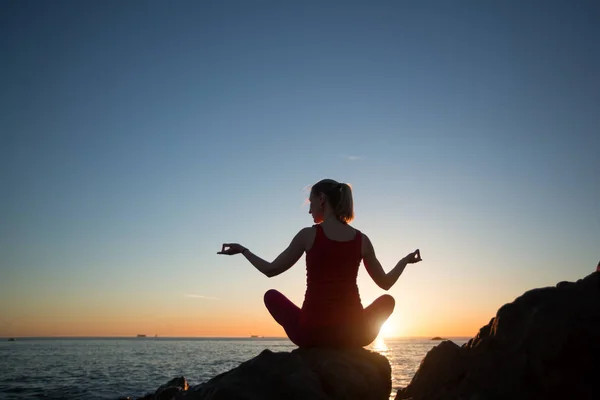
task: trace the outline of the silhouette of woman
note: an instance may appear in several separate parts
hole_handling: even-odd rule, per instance
[[[325,178],[311,187],[309,212],[316,224],[299,231],[285,250],[272,262],[265,261],[240,244],[226,242],[218,254],[230,255],[243,254],[250,263],[269,278],[278,275],[291,268],[306,252],[307,285],[304,300],[301,309],[274,288],[264,294],[264,304],[273,317],[284,329],[290,340],[300,347],[363,347],[374,341],[382,325],[393,312],[395,301],[390,295],[384,294],[367,307],[363,309],[357,285],[357,273],[362,260],[367,272],[378,286],[387,291],[394,285],[408,264],[422,261],[418,249],[400,260],[390,272],[386,273],[377,258],[372,243],[366,235],[348,224],[354,217],[352,192],[349,185]]]

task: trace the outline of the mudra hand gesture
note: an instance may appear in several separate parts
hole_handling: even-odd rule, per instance
[[[222,245],[222,249],[219,253],[218,251],[217,254],[228,255],[233,255],[243,253],[246,249],[245,247],[237,243],[225,243]]]
[[[409,254],[405,257],[405,259],[407,262],[407,264],[411,264],[416,263],[422,261],[419,248],[413,252]]]

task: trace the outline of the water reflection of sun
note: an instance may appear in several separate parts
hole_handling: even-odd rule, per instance
[[[370,347],[374,351],[384,356],[386,356],[389,350],[385,342],[385,339],[394,336],[394,327],[388,319],[381,327],[379,334]]]
[[[388,351],[388,348],[382,336],[378,336],[372,344],[372,350],[381,354],[385,356]]]

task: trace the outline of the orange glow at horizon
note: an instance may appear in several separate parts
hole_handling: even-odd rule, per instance
[[[149,320],[142,317],[126,318],[87,315],[83,318],[43,318],[23,319],[9,326],[0,328],[0,336],[17,337],[87,336],[101,337],[106,336],[134,336],[138,334],[163,337],[247,337],[254,335],[269,337],[286,337],[285,330],[268,316],[247,315],[244,319],[237,316],[229,318],[205,318],[201,321],[177,316],[165,317],[158,320]],[[431,336],[466,337],[473,337],[480,328],[489,322],[489,318],[483,319],[474,316],[453,322],[433,320],[420,321],[418,325],[401,325],[396,318],[385,322],[377,338],[388,339],[399,337],[427,337]]]
[[[3,322],[0,326],[0,337],[105,336],[134,336],[138,334],[163,337],[247,337],[254,335],[269,337],[286,337],[285,331],[273,319],[262,303],[262,299],[247,301],[242,308],[237,300],[215,300],[179,299],[170,301],[161,301],[157,298],[141,299],[103,301],[99,299],[92,299],[87,303],[56,299],[52,302],[33,302],[24,297],[10,308],[6,307],[3,313]],[[379,336],[384,339],[399,337],[471,337],[495,315],[491,307],[480,307],[468,313],[450,313],[452,306],[447,310],[441,305],[416,309],[403,296],[410,298],[410,293],[396,294],[397,308],[383,325]],[[301,302],[302,292],[292,293],[289,298],[297,304]],[[364,295],[364,304],[370,304],[378,293]]]

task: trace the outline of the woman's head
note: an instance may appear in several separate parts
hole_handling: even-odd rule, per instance
[[[309,212],[317,224],[324,220],[326,213],[330,213],[336,217],[340,222],[348,223],[352,221],[354,216],[352,192],[351,188],[348,184],[342,183],[329,179],[324,179],[312,186],[309,201],[310,201]]]

